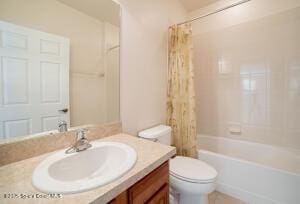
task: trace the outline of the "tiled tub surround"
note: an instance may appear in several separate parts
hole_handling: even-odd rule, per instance
[[[69,147],[74,144],[76,138],[75,133],[80,127],[76,127],[65,133],[59,133],[43,134],[43,132],[41,136],[27,136],[5,141],[6,140],[0,141],[0,166],[1,166],[29,158],[33,157],[60,149]],[[119,121],[115,123],[98,125],[81,126],[85,128],[89,129],[88,138],[90,141],[117,134],[122,132],[122,125]]]
[[[230,137],[234,139],[245,140],[284,147],[300,149],[300,20],[300,6],[292,9],[243,23],[238,23],[238,18],[230,20],[231,25],[224,28],[197,33],[200,28],[216,23],[228,22],[224,19],[234,16],[242,15],[244,11],[232,10],[202,20],[193,24],[194,36],[193,35],[196,92],[197,114],[199,134]],[[228,130],[230,126],[241,127],[241,134],[231,134]],[[267,0],[254,1],[244,6],[258,4]],[[257,17],[249,14],[248,19]],[[277,3],[282,1],[273,1]]]
[[[193,36],[197,123],[199,138],[199,158],[215,167],[218,172],[217,190],[253,204],[262,203],[299,203],[300,169],[300,45],[300,2],[296,0],[261,0],[252,1],[220,13],[193,22]],[[224,6],[223,2],[227,6],[231,1],[221,0],[216,3],[221,5],[207,7],[193,13],[192,18]],[[229,130],[237,131],[241,133],[234,133]]]
[[[155,169],[174,155],[176,151],[174,147],[164,145],[124,134],[119,134],[104,138],[96,141],[109,141],[120,142],[129,145],[137,151],[138,158],[136,163],[130,171],[123,176],[113,182],[93,190],[77,194],[63,195],[63,197],[59,199],[3,199],[3,193],[31,194],[40,193],[31,185],[31,177],[36,166],[44,159],[52,153],[42,155],[0,167],[0,195],[1,193],[0,203],[7,204],[12,204],[23,203],[21,204],[46,203],[66,204],[73,203],[79,204],[96,203],[106,203],[128,188],[149,173]]]

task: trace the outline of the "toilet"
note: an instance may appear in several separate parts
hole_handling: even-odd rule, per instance
[[[216,183],[217,171],[213,167],[206,163],[197,159],[186,157],[181,156],[177,156],[170,160],[170,203],[173,204],[208,204],[208,194],[212,192],[216,189]],[[139,132],[138,135],[139,137],[157,142],[168,145],[171,145],[171,127],[163,125],[161,125]]]

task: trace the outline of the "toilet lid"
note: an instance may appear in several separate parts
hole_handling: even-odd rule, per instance
[[[213,182],[215,179],[217,175],[217,171],[211,166],[200,160],[187,157],[180,156],[176,156],[175,158],[170,160],[170,174],[178,178],[189,182],[202,183],[206,183]]]

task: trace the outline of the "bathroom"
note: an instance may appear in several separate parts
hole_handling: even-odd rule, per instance
[[[117,203],[226,204],[300,204],[300,0],[85,0],[0,0],[0,203]]]

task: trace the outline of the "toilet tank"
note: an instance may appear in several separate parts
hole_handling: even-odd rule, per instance
[[[171,145],[171,127],[164,125],[159,125],[154,127],[153,127],[139,132],[138,135],[139,137],[147,139],[164,144],[169,145]]]

